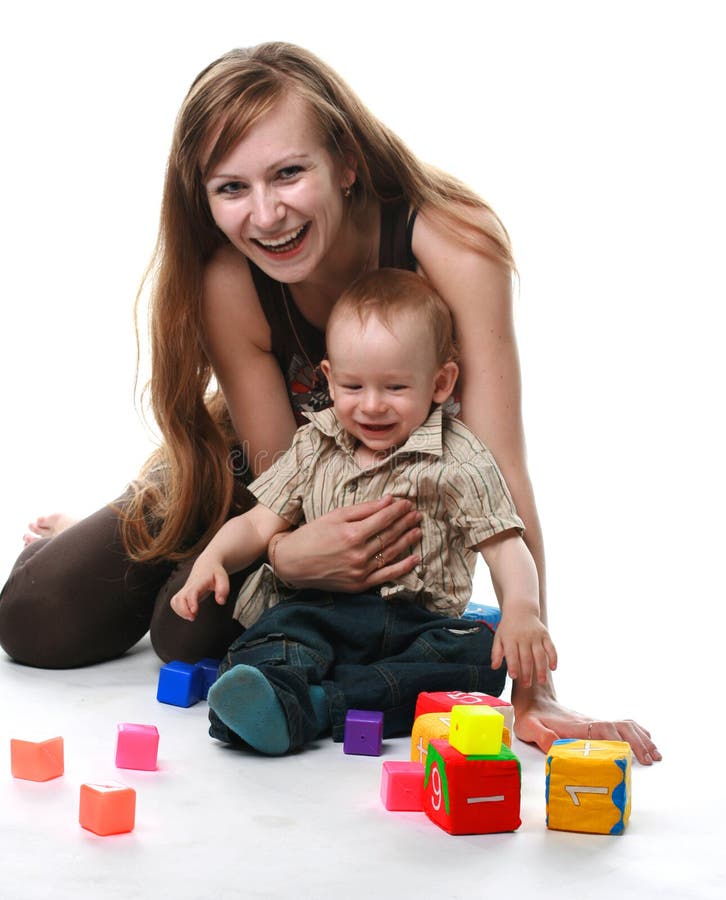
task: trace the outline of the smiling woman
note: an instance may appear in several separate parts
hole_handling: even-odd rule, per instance
[[[180,621],[170,610],[169,599],[184,580],[194,560],[226,518],[252,504],[244,485],[289,446],[301,415],[329,403],[318,365],[324,355],[324,328],[337,297],[362,271],[386,267],[413,270],[425,275],[451,311],[460,350],[460,418],[490,447],[511,489],[539,575],[540,615],[546,621],[543,546],[525,457],[518,358],[511,303],[513,260],[506,229],[488,205],[459,181],[421,163],[405,144],[368,111],[340,77],[311,53],[290,44],[274,43],[230,52],[207,67],[193,83],[178,116],[167,170],[151,296],[152,368],[149,399],[165,443],[124,496],[85,521],[31,544],[17,562],[0,601],[0,638],[8,654],[29,665],[60,667],[91,663],[123,653],[148,630],[160,657],[192,660],[221,654],[241,629],[226,607],[205,603],[193,623]],[[406,575],[416,563],[410,549],[420,538],[417,513],[408,501],[385,498],[333,511],[283,537],[272,550],[279,576],[293,585],[348,592],[370,591]],[[590,718],[559,707],[550,682],[513,691],[518,735],[545,748],[558,736],[585,737]],[[647,732],[634,722],[620,721],[594,724],[591,737],[624,737],[644,762],[658,757]],[[62,619],[68,627],[38,635],[37,621]],[[209,394],[213,378],[221,390]]]

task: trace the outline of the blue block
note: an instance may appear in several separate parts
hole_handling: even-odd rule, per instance
[[[213,685],[217,678],[217,674],[220,663],[220,660],[211,658],[204,658],[196,663],[196,667],[202,671],[204,678],[204,685],[202,699],[207,699],[208,692],[209,688]]]
[[[205,678],[203,670],[197,666],[178,661],[173,661],[160,668],[157,691],[157,701],[181,707],[189,707],[200,701],[204,695],[205,685]]]
[[[383,713],[378,711],[370,711],[350,709],[346,715],[344,737],[344,753],[349,754],[375,756],[380,756],[382,751],[383,721]]]
[[[462,613],[461,618],[469,620],[484,621],[495,630],[501,619],[501,610],[497,607],[473,602],[469,602],[464,612]]]

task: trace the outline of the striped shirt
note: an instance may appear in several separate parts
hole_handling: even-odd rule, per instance
[[[476,553],[472,548],[496,534],[514,528],[521,531],[524,527],[492,454],[471,430],[458,420],[444,415],[440,406],[434,409],[424,424],[411,434],[406,442],[375,463],[362,469],[354,458],[355,442],[339,423],[332,408],[305,415],[311,421],[297,431],[290,449],[249,486],[258,501],[293,525],[312,520],[335,509],[391,495],[409,499],[422,514],[420,543],[411,550],[421,556],[421,562],[412,572],[380,588],[381,596],[411,599],[438,613],[459,617],[470,600]],[[234,615],[245,627],[251,625],[268,606],[276,604],[284,588],[275,585],[270,567],[265,564],[246,580],[238,597]]]

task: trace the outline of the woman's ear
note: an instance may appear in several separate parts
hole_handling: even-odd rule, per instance
[[[456,362],[452,361],[448,361],[440,368],[435,377],[433,398],[432,399],[434,403],[440,404],[446,401],[453,391],[459,374],[459,368]]]
[[[332,375],[332,369],[328,359],[323,359],[320,364],[320,367],[324,374],[328,383],[328,392],[330,397],[334,402],[334,391]]]

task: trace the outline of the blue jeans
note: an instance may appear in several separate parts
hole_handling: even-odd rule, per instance
[[[503,691],[506,675],[505,666],[493,671],[490,665],[493,633],[487,623],[444,617],[410,602],[384,599],[377,594],[350,594],[305,590],[271,608],[233,643],[218,669],[220,674],[239,664],[257,667],[271,684],[286,714],[293,751],[319,736],[320,728],[311,700],[309,687],[320,684],[325,693],[334,741],[343,741],[346,711],[351,708],[384,711],[384,737],[410,732],[418,693],[426,691],[481,691],[497,696]],[[210,735],[222,741],[235,744],[240,740],[210,711]]]

